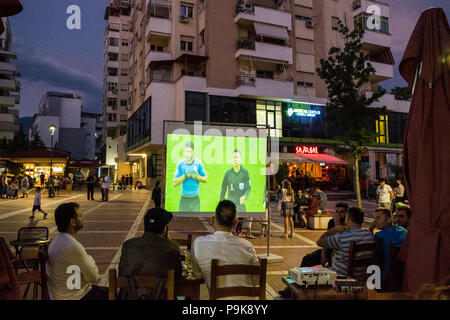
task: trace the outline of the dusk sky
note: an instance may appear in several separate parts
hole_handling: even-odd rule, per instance
[[[104,19],[104,13],[108,0],[47,0],[43,1],[29,0],[20,0],[25,10],[17,15],[10,17],[13,38],[12,51],[17,53],[18,58],[15,62],[22,75],[20,79],[21,83],[20,117],[31,116],[37,112],[38,103],[45,91],[54,91],[73,92],[81,95],[85,111],[101,113],[102,105],[104,34],[106,23]],[[411,33],[422,11],[430,7],[440,7],[444,9],[448,19],[450,19],[450,0],[392,0],[384,2],[390,3],[390,24],[392,36],[392,51],[396,62],[394,74],[394,79],[379,83],[389,90],[393,87],[407,85],[398,73],[398,66]],[[78,5],[81,9],[81,30],[68,30],[66,26],[67,17],[66,10],[69,5]]]

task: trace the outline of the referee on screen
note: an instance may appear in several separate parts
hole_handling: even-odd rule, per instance
[[[222,184],[222,188],[220,197],[220,201],[225,200],[225,195],[228,189],[228,195],[227,199],[233,202],[236,206],[237,212],[246,212],[245,202],[248,198],[250,193],[251,185],[249,176],[248,171],[241,166],[241,154],[239,150],[234,150],[233,157],[233,168],[229,169],[225,174]]]

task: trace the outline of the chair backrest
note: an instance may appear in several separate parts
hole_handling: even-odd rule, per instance
[[[245,265],[225,265],[219,266],[218,264],[219,260],[213,259],[211,263],[211,269],[210,298],[211,300],[215,300],[219,298],[243,296],[250,297],[259,297],[260,300],[265,300],[266,296],[266,282],[267,260],[268,259],[262,258],[259,266]],[[259,275],[259,286],[255,287],[235,286],[237,287],[217,287],[218,282],[217,280],[218,276],[226,276],[229,275]]]
[[[389,273],[385,288],[384,289],[385,292],[397,292],[402,291],[403,287],[404,267],[404,263],[397,258],[399,252],[402,246],[396,246],[395,242],[391,242],[389,250]]]
[[[17,240],[48,240],[49,235],[49,231],[47,227],[23,227],[19,229],[18,233]]]
[[[109,300],[116,300],[117,296],[117,289],[126,288],[128,287],[128,279],[125,277],[118,277],[116,269],[109,269],[109,289],[108,296]],[[136,284],[136,288],[145,288],[150,289],[154,288],[157,283],[157,277],[152,277],[136,276],[135,279]],[[174,270],[170,269],[167,273],[167,277],[164,288],[166,289],[167,295],[167,300],[174,300]]]
[[[368,275],[366,272],[368,266],[373,265],[379,265],[379,253],[380,241],[376,241],[373,243],[368,243],[358,244],[353,240],[350,245],[348,259],[347,272],[347,276],[364,282],[367,280]]]
[[[44,300],[50,300],[48,290],[47,282],[46,263],[48,256],[47,252],[43,250],[39,250],[39,259],[41,278],[41,299]]]
[[[190,232],[187,237],[187,239],[175,238],[171,238],[172,240],[176,242],[181,246],[186,246],[187,248],[187,250],[191,250],[192,244],[192,235]]]

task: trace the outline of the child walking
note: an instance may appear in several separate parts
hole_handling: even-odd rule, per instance
[[[29,219],[33,220],[34,218],[35,211],[37,210],[43,213],[44,214],[44,218],[45,220],[48,214],[41,209],[41,187],[37,187],[36,190],[36,194],[34,200],[34,204],[32,210],[32,216],[29,217]]]

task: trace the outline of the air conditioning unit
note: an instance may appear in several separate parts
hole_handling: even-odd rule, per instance
[[[313,28],[314,26],[312,19],[309,19],[305,21],[305,24],[307,28]]]
[[[187,16],[181,15],[179,19],[180,22],[187,23],[189,22],[189,17]]]

